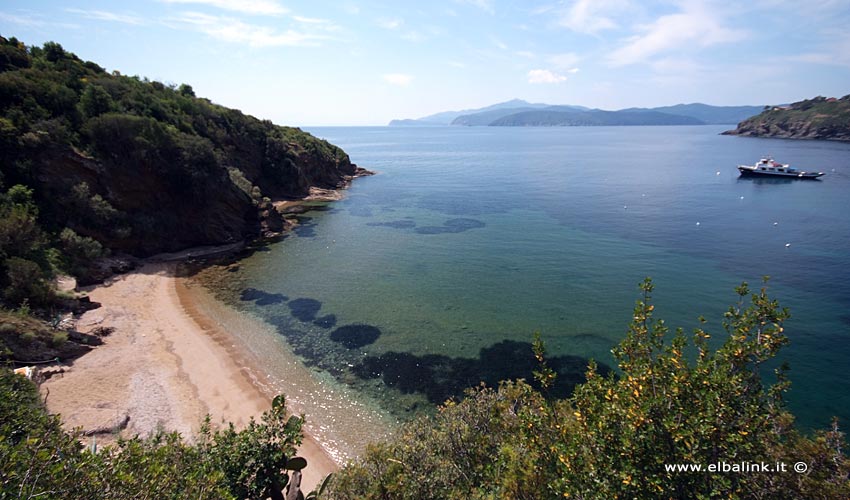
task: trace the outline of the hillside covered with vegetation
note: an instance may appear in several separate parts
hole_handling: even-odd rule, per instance
[[[850,94],[840,98],[828,98],[820,96],[814,98],[793,103],[789,106],[766,106],[763,112],[739,123],[736,129],[724,132],[727,135],[737,135],[759,137],[772,137],[802,139],[817,139],[850,141]]]
[[[51,41],[40,47],[28,47],[14,38],[0,39],[0,300],[9,307],[18,307],[25,299],[30,306],[44,306],[54,298],[46,281],[58,272],[70,273],[87,283],[97,278],[93,264],[102,257],[119,252],[141,256],[195,246],[234,243],[282,228],[282,222],[268,198],[304,197],[312,187],[340,188],[359,172],[343,150],[295,128],[281,127],[196,97],[190,85],[173,85],[107,72],[95,63],[82,60]]]

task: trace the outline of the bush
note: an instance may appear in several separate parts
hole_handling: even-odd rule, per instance
[[[57,331],[52,334],[50,341],[50,346],[56,348],[61,347],[64,343],[68,341],[68,336],[67,332],[61,331]]]
[[[39,266],[34,262],[17,257],[11,257],[6,262],[6,281],[7,285],[3,292],[4,299],[9,303],[15,305],[20,305],[26,300],[35,305],[44,305],[50,302],[52,298],[52,290],[45,274]]]

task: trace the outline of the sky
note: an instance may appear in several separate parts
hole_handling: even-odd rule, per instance
[[[850,8],[848,0],[662,0],[584,0],[544,1],[470,0],[389,1],[357,0],[158,0],[140,1],[56,0],[4,0],[0,5],[0,36],[15,36],[29,46],[53,40],[85,60],[93,61],[110,70],[172,84],[190,83],[198,96],[286,126],[383,125],[393,118],[416,118],[442,111],[481,107],[515,98],[551,104],[571,104],[611,110],[699,102],[716,105],[758,105],[787,103],[819,95],[840,97],[850,93]]]

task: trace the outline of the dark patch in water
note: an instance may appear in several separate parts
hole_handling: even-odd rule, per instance
[[[367,223],[367,226],[383,227],[387,227],[397,229],[410,229],[415,227],[416,225],[415,221],[408,219],[403,219],[386,222],[377,222]]]
[[[363,324],[352,324],[339,327],[330,334],[330,339],[340,344],[349,349],[360,348],[373,343],[381,336],[381,330],[375,326]]]
[[[299,320],[305,322],[314,321],[318,312],[322,308],[322,303],[316,299],[306,298],[298,298],[289,302],[288,305],[293,316]]]
[[[288,297],[279,293],[271,293],[253,288],[245,288],[240,294],[240,300],[245,301],[253,301],[256,305],[263,306],[283,303],[287,301]]]
[[[322,328],[328,329],[334,327],[337,322],[336,316],[334,314],[330,314],[317,318],[313,323],[313,324]]]
[[[234,273],[239,271],[240,270],[240,266],[236,265],[238,266],[232,266],[228,268],[227,267],[227,272]]]
[[[349,214],[360,217],[369,217],[373,216],[373,212],[371,207],[367,206],[355,206],[349,209]]]
[[[415,228],[414,231],[420,234],[433,234],[456,233],[461,233],[473,229],[482,228],[487,225],[483,222],[476,219],[462,218],[448,219],[442,226],[426,226]]]
[[[404,393],[420,393],[425,395],[431,403],[439,404],[450,398],[460,398],[466,388],[475,386],[482,382],[494,387],[501,381],[522,378],[533,382],[533,371],[539,368],[530,343],[506,340],[486,348],[482,348],[478,359],[454,358],[442,355],[429,355],[419,356],[409,353],[389,352],[376,356],[367,356],[351,370],[354,374],[363,379],[381,378],[386,385],[397,389]],[[570,395],[576,385],[584,382],[588,360],[577,356],[566,355],[547,358],[547,364],[558,373],[555,386],[549,390],[552,396],[562,398]],[[604,375],[611,371],[605,364],[599,364],[599,372]]]
[[[316,236],[315,230],[317,223],[313,221],[313,217],[303,217],[299,216],[297,219],[298,225],[291,231],[299,237],[312,238]]]

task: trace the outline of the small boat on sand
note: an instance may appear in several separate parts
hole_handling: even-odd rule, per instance
[[[737,167],[741,176],[756,177],[780,177],[806,179],[815,179],[825,174],[822,172],[816,172],[802,171],[792,167],[788,164],[784,164],[777,162],[771,157],[766,157],[761,159],[754,165],[740,165]]]

